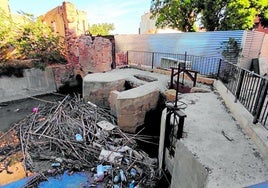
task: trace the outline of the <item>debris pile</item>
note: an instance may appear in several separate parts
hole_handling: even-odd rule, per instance
[[[67,170],[70,174],[76,171],[88,171],[94,174],[94,182],[90,182],[91,186],[101,183],[108,187],[155,187],[158,180],[157,165],[157,160],[149,157],[145,152],[138,149],[136,141],[149,139],[149,136],[124,133],[116,126],[114,117],[110,115],[107,110],[99,107],[89,102],[85,103],[81,98],[66,96],[62,101],[56,104],[48,104],[34,108],[32,114],[19,122],[13,125],[12,129],[16,131],[20,142],[19,146],[22,152],[23,160],[25,166],[25,170],[37,173],[39,178],[35,178],[36,180],[30,183],[36,184],[44,180],[46,176],[54,176]]]

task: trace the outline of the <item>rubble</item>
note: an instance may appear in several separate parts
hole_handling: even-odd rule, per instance
[[[11,147],[15,150],[21,149],[22,159],[26,172],[32,172],[36,174],[28,187],[33,187],[39,183],[46,180],[48,176],[53,176],[61,174],[67,170],[71,174],[77,171],[87,171],[94,174],[94,184],[102,183],[109,187],[154,187],[159,179],[157,170],[157,160],[149,157],[145,152],[138,149],[136,140],[146,140],[149,136],[134,134],[123,133],[116,124],[116,119],[110,114],[108,110],[101,108],[91,103],[86,103],[78,96],[71,98],[68,94],[63,100],[56,104],[52,103],[36,107],[31,114],[24,119],[14,124],[11,128],[18,136],[20,144],[10,146],[6,144],[0,146],[0,151],[8,151],[0,153],[2,161],[8,157],[12,152],[4,148]],[[0,136],[0,144],[3,141],[4,135]]]

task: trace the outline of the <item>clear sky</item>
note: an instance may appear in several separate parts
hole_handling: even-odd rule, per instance
[[[96,23],[113,23],[115,27],[113,34],[137,34],[141,18],[141,17],[145,12],[149,12],[151,0],[69,0],[68,2],[75,4],[77,9],[82,10],[87,12],[88,17],[88,21],[90,25]],[[22,11],[33,14],[37,17],[38,16],[44,14],[48,11],[62,4],[63,0],[9,0],[10,8],[12,13],[16,13],[18,11]]]

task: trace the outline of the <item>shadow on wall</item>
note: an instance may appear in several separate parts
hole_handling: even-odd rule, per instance
[[[163,95],[160,95],[159,98],[158,103],[156,108],[147,112],[145,118],[144,123],[143,125],[138,127],[136,131],[136,133],[140,132],[141,135],[149,135],[153,137],[149,140],[150,142],[151,143],[140,141],[138,141],[138,144],[141,149],[145,151],[152,157],[157,157],[158,153],[158,146],[160,133],[160,129],[161,117],[163,109],[166,107],[165,103],[165,99]]]
[[[62,94],[72,94],[70,95],[77,94],[82,94],[82,87],[83,79],[81,75],[79,74],[74,77],[72,77],[67,81],[64,83],[64,85],[60,87],[58,92]]]

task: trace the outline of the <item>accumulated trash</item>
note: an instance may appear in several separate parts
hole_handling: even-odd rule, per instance
[[[38,110],[33,110],[33,113],[11,127],[18,136],[20,145],[16,148],[21,150],[25,169],[36,174],[41,174],[40,178],[35,178],[28,186],[30,187],[46,180],[45,176],[57,175],[67,171],[71,174],[75,172],[87,171],[92,173],[95,176],[91,178],[93,182],[89,182],[89,185],[93,185],[104,184],[108,187],[154,187],[159,179],[157,170],[157,160],[151,158],[143,151],[138,149],[136,140],[141,140],[147,138],[143,135],[135,134],[130,134],[122,132],[116,124],[116,119],[105,109],[99,107],[91,102],[86,103],[80,98],[67,96],[57,104],[47,104],[42,106],[38,106]]]

